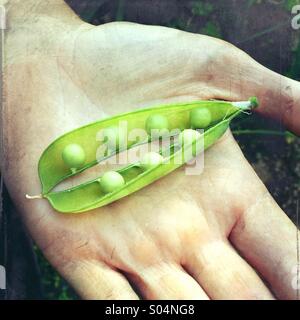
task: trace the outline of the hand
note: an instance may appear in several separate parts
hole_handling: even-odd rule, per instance
[[[84,214],[66,215],[54,212],[45,200],[31,201],[24,198],[26,193],[40,193],[40,185],[37,174],[37,164],[41,153],[50,142],[67,131],[105,116],[159,103],[212,98],[234,100],[243,100],[256,94],[262,102],[261,112],[277,117],[283,114],[279,103],[286,102],[289,107],[284,119],[289,127],[299,133],[299,106],[294,101],[300,97],[298,83],[275,74],[259,65],[245,54],[227,43],[211,38],[160,27],[151,27],[126,23],[113,23],[97,27],[86,24],[70,13],[61,1],[56,1],[52,10],[41,3],[28,13],[25,23],[17,19],[19,10],[13,0],[9,14],[11,21],[6,43],[7,59],[5,68],[4,153],[3,173],[6,185],[32,236],[52,264],[73,286],[82,297],[88,299],[236,299],[296,299],[296,292],[292,286],[293,276],[292,270],[296,263],[296,228],[277,205],[249,165],[229,132],[205,154],[205,170],[200,176],[186,176],[182,168],[148,187],[111,205]],[[28,0],[21,5],[30,8]]]

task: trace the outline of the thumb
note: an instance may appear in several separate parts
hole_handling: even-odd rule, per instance
[[[235,86],[230,88],[235,93],[237,93],[240,99],[254,95],[258,97],[260,102],[257,111],[263,115],[274,119],[280,122],[286,127],[297,134],[300,134],[300,82],[290,79],[268,69],[257,62],[242,51],[231,48],[231,56],[232,70],[229,72],[228,79],[234,79]]]
[[[300,83],[296,81],[283,76],[265,68],[261,67],[264,79],[261,90],[261,107],[257,110],[262,114],[271,117],[282,123],[286,127],[300,136]]]

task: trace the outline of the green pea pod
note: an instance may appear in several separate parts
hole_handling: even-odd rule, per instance
[[[244,109],[249,109],[249,102],[233,103],[222,101],[215,101],[198,101],[187,103],[179,103],[138,110],[95,122],[67,133],[51,143],[43,153],[39,161],[38,168],[39,177],[41,182],[43,195],[47,194],[58,184],[62,181],[83,171],[95,165],[99,162],[105,159],[104,155],[101,159],[96,159],[97,150],[105,143],[97,140],[97,136],[100,131],[108,127],[119,126],[120,122],[124,121],[127,125],[127,132],[133,129],[145,129],[147,120],[151,116],[158,114],[166,117],[169,124],[169,130],[178,129],[183,130],[191,127],[189,117],[191,110],[201,108],[210,110],[211,116],[211,120],[210,127],[239,110]],[[85,154],[85,162],[81,167],[74,169],[70,169],[63,160],[62,155],[65,148],[72,143],[81,146]],[[125,149],[130,149],[142,141],[127,141],[128,144]],[[254,106],[256,103],[253,99],[250,106]]]
[[[167,175],[182,165],[179,163],[175,164],[172,160],[179,155],[178,154],[183,152],[183,148],[178,151],[173,153],[170,157],[165,159],[160,165],[150,170],[143,172],[138,165],[131,165],[117,171],[124,177],[126,184],[121,188],[112,193],[107,194],[103,194],[99,186],[99,180],[96,179],[64,191],[50,193],[45,196],[49,201],[55,210],[65,213],[78,213],[90,210],[104,206],[131,194],[141,189],[159,179]],[[204,149],[206,149],[222,136],[229,127],[230,119],[228,119],[221,122],[204,132]],[[184,152],[188,154],[193,154],[189,151],[197,141],[196,141],[188,147],[184,149]],[[187,163],[193,157],[185,159]]]
[[[67,213],[78,213],[101,207],[129,195],[168,174],[190,160],[196,155],[209,147],[222,136],[229,126],[231,120],[243,112],[257,106],[257,100],[253,97],[250,101],[233,103],[221,101],[198,101],[190,103],[183,103],[163,106],[135,111],[93,123],[66,134],[54,141],[43,153],[39,162],[39,174],[43,192],[42,197],[46,198],[57,211]],[[126,121],[129,130],[139,128],[144,129],[147,125],[146,123],[150,116],[153,123],[153,115],[165,116],[170,130],[179,128],[181,130],[187,129],[191,127],[189,116],[194,109],[200,110],[201,108],[209,110],[211,119],[209,124],[202,134],[198,134],[197,138],[183,147],[177,144],[171,145],[168,150],[162,150],[161,154],[167,154],[159,164],[148,170],[143,170],[139,163],[133,164],[118,170],[124,185],[112,192],[104,194],[100,186],[101,177],[81,184],[77,186],[63,191],[55,192],[50,192],[58,183],[91,167],[100,161],[95,160],[97,149],[102,144],[97,141],[96,136],[99,130],[118,125],[120,121]],[[73,170],[66,166],[62,156],[65,147],[73,144],[71,148],[81,155],[79,165],[85,158],[85,164],[80,168]],[[203,138],[203,146],[194,153],[196,144]],[[127,144],[128,149],[138,144],[135,140]],[[201,124],[201,112],[197,112],[197,122]],[[183,162],[175,162],[179,158],[184,159]],[[80,145],[79,149],[73,146],[75,144]],[[84,157],[81,152],[85,152]]]
[[[220,101],[201,101],[197,102],[164,106],[136,111],[94,123],[71,132],[58,139],[49,146],[43,154],[39,163],[39,172],[44,192],[42,196],[48,200],[55,210],[66,213],[77,213],[86,211],[101,207],[120,199],[137,191],[175,170],[184,163],[189,161],[197,154],[208,148],[223,135],[228,128],[231,120],[243,112],[256,106],[256,100],[253,99],[247,102],[237,103],[232,103]],[[81,147],[85,145],[86,141],[91,142],[95,139],[95,135],[98,130],[125,120],[130,122],[129,127],[136,128],[136,127],[145,128],[145,123],[150,116],[157,114],[166,116],[171,128],[179,128],[183,130],[190,127],[189,114],[194,108],[208,108],[211,114],[212,121],[208,128],[192,142],[183,147],[177,144],[171,145],[168,150],[161,150],[162,154],[166,153],[169,156],[164,156],[163,161],[159,164],[148,170],[144,171],[141,167],[139,163],[132,164],[116,171],[121,175],[125,182],[123,186],[112,192],[106,194],[101,190],[99,182],[101,177],[81,184],[77,186],[63,191],[55,192],[49,192],[56,184],[70,176],[79,173],[97,163],[93,157],[87,156],[88,161],[86,165],[77,171],[70,171],[59,157],[62,153],[63,147],[72,143],[80,143]],[[193,153],[195,146],[203,138],[202,147]],[[184,158],[185,162],[175,162],[177,158]],[[95,154],[97,146],[93,145],[92,149]],[[128,149],[136,144],[132,143],[128,145]],[[186,153],[189,158],[185,158]],[[57,173],[57,168],[61,170]]]

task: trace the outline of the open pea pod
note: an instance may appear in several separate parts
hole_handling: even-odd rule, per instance
[[[106,142],[102,141],[98,141],[97,137],[100,131],[108,127],[119,126],[120,122],[126,122],[128,132],[134,129],[145,129],[147,121],[151,116],[159,114],[167,119],[170,132],[173,129],[183,130],[191,127],[190,120],[190,112],[195,109],[209,110],[211,118],[208,125],[202,129],[210,128],[227,117],[241,110],[249,109],[258,103],[254,99],[249,102],[234,103],[222,101],[197,101],[186,103],[179,103],[167,105],[163,105],[146,109],[142,109],[98,121],[72,131],[60,137],[50,144],[43,153],[39,161],[38,172],[42,187],[42,194],[47,195],[58,183],[91,167],[102,161],[105,157],[97,159],[97,151]],[[85,161],[83,165],[75,170],[72,170],[67,166],[62,157],[63,150],[70,144],[75,144],[81,146],[85,155]],[[96,186],[92,185],[89,189],[87,197],[94,193],[95,197],[99,196],[96,189]],[[127,144],[126,149],[132,148],[141,141],[131,141],[127,138]],[[48,196],[49,200],[54,204],[54,194],[52,197]],[[152,137],[149,137],[150,142]],[[58,209],[58,206],[54,206]]]
[[[42,155],[39,165],[43,190],[47,190],[42,196],[48,200],[55,210],[66,213],[78,213],[102,207],[137,191],[172,172],[204,150],[208,148],[223,135],[228,128],[231,120],[246,110],[251,109],[257,105],[257,101],[253,99],[246,102],[234,103],[215,101],[204,101],[182,104],[176,104],[141,110],[100,121],[76,130],[61,137],[51,144]],[[191,111],[201,108],[208,109],[211,115],[211,120],[206,129],[193,140],[185,144],[175,143],[166,150],[160,151],[163,158],[162,162],[147,170],[138,163],[132,164],[117,171],[124,181],[124,185],[111,192],[104,192],[100,185],[102,176],[69,189],[57,192],[48,191],[59,182],[72,175],[76,174],[97,163],[92,155],[87,157],[87,164],[75,172],[70,172],[61,159],[61,154],[64,146],[76,142],[84,146],[87,142],[93,143],[98,130],[107,126],[115,125],[121,120],[126,120],[130,122],[129,127],[134,128],[138,127],[145,128],[147,119],[154,114],[162,114],[167,118],[171,128],[189,129],[191,125]],[[195,151],[195,146],[201,140],[201,147]],[[95,154],[98,143],[91,147]],[[176,161],[176,159],[184,159],[184,161]],[[127,147],[133,147],[134,142]],[[52,177],[49,184],[48,177]],[[60,168],[59,174],[55,171]],[[55,161],[50,162],[54,157]]]
[[[141,189],[175,170],[183,164],[179,161],[173,161],[176,159],[184,159],[186,163],[193,158],[193,153],[189,151],[194,147],[198,140],[195,140],[194,142],[184,148],[179,149],[177,152],[174,152],[174,146],[171,146],[170,155],[169,157],[165,158],[163,162],[157,166],[144,172],[138,164],[129,166],[116,171],[122,175],[125,181],[125,185],[114,192],[106,194],[102,192],[99,183],[99,179],[96,179],[66,190],[58,192],[51,192],[45,196],[49,201],[55,210],[65,213],[78,213],[90,210],[104,206],[131,194]],[[204,132],[202,137],[198,139],[204,139],[204,143],[200,144],[204,147],[197,149],[198,153],[208,148],[225,133],[229,126],[231,118],[222,121]],[[185,156],[186,154],[192,157]]]

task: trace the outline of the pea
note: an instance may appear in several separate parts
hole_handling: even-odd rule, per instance
[[[192,129],[184,129],[179,135],[179,139],[178,137],[179,143],[183,146],[188,144],[192,144],[196,139],[200,138],[201,134],[197,131]]]
[[[101,188],[104,193],[110,193],[115,191],[125,185],[125,181],[122,175],[119,173],[115,171],[108,171],[102,176],[100,180],[100,184]]]
[[[184,148],[188,145],[188,146],[193,144],[195,141],[201,137],[201,135],[198,131],[191,129],[186,129],[179,134],[179,138],[178,140],[181,146]],[[198,152],[197,151],[199,148],[197,144],[192,146],[192,153],[195,157]]]
[[[206,108],[199,108],[195,109],[190,112],[190,124],[193,129],[203,129],[207,127],[211,124],[212,120],[212,115],[210,111]]]
[[[150,152],[146,154],[145,154],[141,160],[140,162],[140,166],[144,171],[149,170],[157,166],[162,163],[163,159],[163,157],[158,153],[154,152]]]
[[[154,138],[161,137],[168,135],[169,131],[169,124],[168,120],[165,116],[157,114],[156,114],[149,116],[146,121],[146,130],[148,134],[153,136]]]
[[[77,169],[81,167],[82,167],[85,162],[86,158],[85,152],[82,147],[78,144],[68,144],[63,150],[62,154],[62,158],[64,162],[69,168],[73,169]]]

